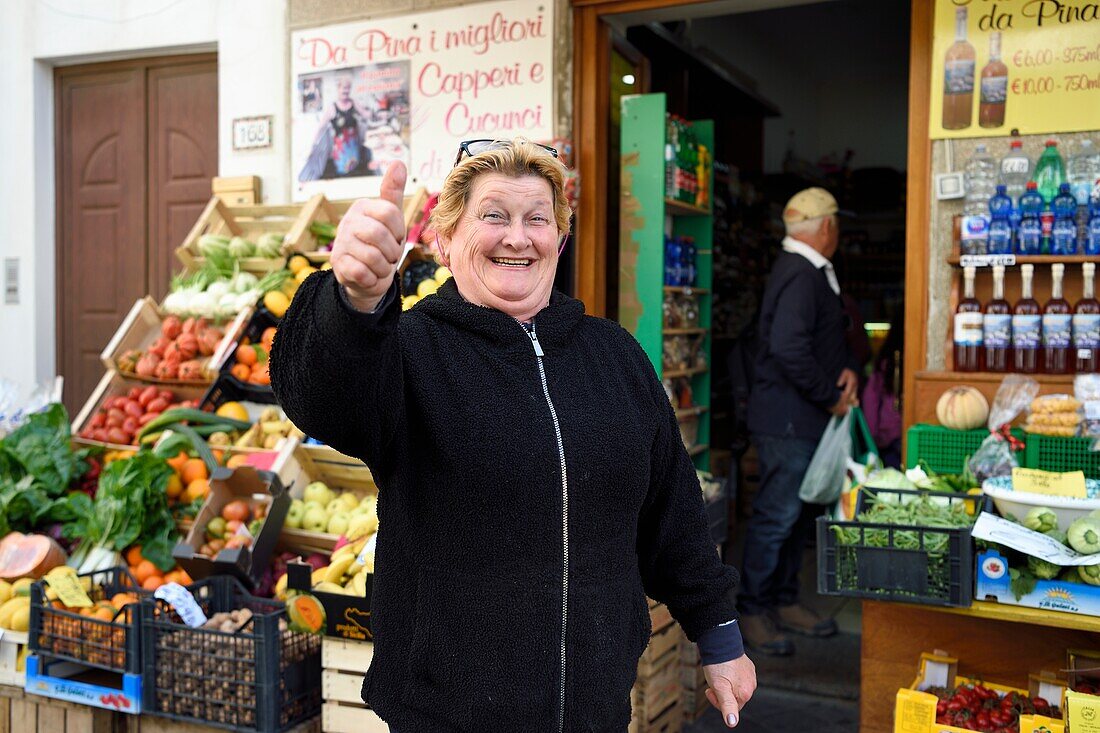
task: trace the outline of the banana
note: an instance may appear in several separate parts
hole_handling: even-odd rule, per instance
[[[324,566],[316,570],[311,575],[311,586],[315,586],[324,580],[328,570],[328,566]]]
[[[265,435],[277,434],[284,435],[288,433],[290,429],[289,425],[289,421],[277,421],[264,422],[260,423],[262,431]]]
[[[285,572],[277,581],[274,588],[275,597],[281,600],[285,600],[287,587],[288,577]]]
[[[353,557],[357,554],[353,549],[352,545],[348,544],[345,544],[333,552],[330,558],[330,564],[335,561],[340,559],[345,556],[349,555]]]
[[[34,583],[33,579],[29,578],[21,578],[12,583],[12,596],[23,596],[29,598],[31,585]]]
[[[234,446],[240,448],[251,447],[257,447],[261,433],[261,423],[255,423],[246,431],[240,436]]]
[[[313,590],[336,594],[346,594],[345,589],[338,584],[326,581],[324,581],[313,586]]]
[[[344,575],[355,560],[354,556],[347,554],[336,560],[332,561],[324,578],[325,581],[337,584],[340,583]]]
[[[77,572],[75,568],[70,567],[66,565],[60,565],[53,568],[46,573],[46,577],[54,577],[66,575],[76,576]]]
[[[30,607],[28,603],[27,605],[22,605],[15,610],[10,619],[11,627],[14,631],[21,632],[26,632],[29,630],[30,616]]]
[[[366,593],[366,580],[367,574],[365,571],[356,574],[352,580],[351,585],[355,595],[362,597],[365,597]]]

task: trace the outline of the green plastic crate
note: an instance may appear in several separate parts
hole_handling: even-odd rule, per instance
[[[975,453],[989,433],[986,429],[963,431],[950,429],[939,425],[925,424],[915,424],[907,430],[906,454],[907,468],[914,468],[922,459],[936,473],[960,474],[964,468],[964,461]],[[1017,458],[1024,465],[1021,454],[1017,454]],[[1023,437],[1019,431],[1012,431],[1019,437]]]
[[[1057,437],[1032,434],[1027,434],[1023,466],[1054,472],[1064,472],[1082,470],[1087,478],[1100,479],[1100,452],[1090,450],[1097,439],[1086,437]]]

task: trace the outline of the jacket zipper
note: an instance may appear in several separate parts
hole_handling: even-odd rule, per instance
[[[561,469],[562,501],[563,572],[562,581],[562,620],[560,646],[561,659],[560,676],[560,694],[559,733],[564,733],[565,700],[566,692],[566,642],[568,602],[569,550],[568,527],[568,487],[565,452],[557,413],[551,398],[543,362],[544,352],[538,340],[533,320],[528,334],[532,342],[537,362],[543,392],[548,405],[554,427]]]

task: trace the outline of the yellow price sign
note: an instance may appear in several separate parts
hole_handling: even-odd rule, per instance
[[[1014,468],[1012,473],[1013,491],[1077,498],[1087,498],[1085,478],[1083,471],[1063,473],[1049,472],[1036,469]]]
[[[63,604],[71,608],[88,608],[94,605],[92,601],[76,576],[71,574],[56,574],[54,575],[47,575],[44,579],[49,587],[56,592],[58,597]]]
[[[1100,697],[1067,690],[1065,694],[1066,720],[1070,729],[1077,733],[1100,733]]]

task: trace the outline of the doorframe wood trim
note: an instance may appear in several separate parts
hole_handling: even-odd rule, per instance
[[[924,368],[927,351],[927,313],[928,305],[931,169],[931,141],[929,137],[933,33],[934,25],[934,4],[914,0],[911,6],[909,79],[907,180],[906,185],[906,264],[905,287],[905,332],[903,390],[903,426],[914,423],[916,408],[914,401],[916,374]]]
[[[203,52],[153,57],[147,57],[109,61],[84,63],[54,67],[54,73],[55,83],[58,78],[70,75],[80,75],[102,71],[107,72],[125,69],[142,68],[149,69],[173,66],[180,66],[189,64],[217,62],[218,56],[216,52]]]

